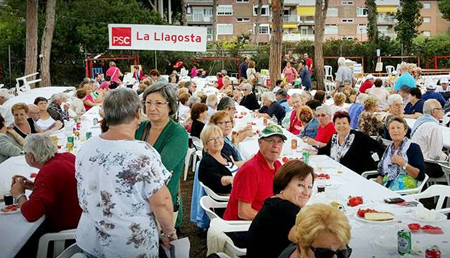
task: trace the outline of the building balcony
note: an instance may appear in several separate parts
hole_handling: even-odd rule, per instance
[[[186,20],[191,23],[203,23],[212,24],[213,18],[212,16],[206,16],[202,14],[191,14],[186,16]]]
[[[284,4],[285,8],[287,6],[297,6],[300,2],[300,0],[284,0]]]
[[[388,16],[378,16],[377,23],[378,24],[393,24],[397,22],[397,21],[394,17]]]
[[[194,5],[208,5],[212,6],[214,4],[214,0],[185,0],[185,4]]]
[[[285,41],[296,41],[305,40],[309,40],[313,41],[314,39],[314,34],[283,34],[283,36],[282,40]]]
[[[283,22],[286,23],[298,23],[299,21],[299,19],[300,17],[296,15],[284,15],[283,18]]]

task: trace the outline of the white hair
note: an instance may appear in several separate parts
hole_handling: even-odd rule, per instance
[[[369,94],[361,93],[360,93],[356,99],[355,102],[358,103],[363,104],[366,99],[367,99],[368,95]]]
[[[29,134],[25,139],[25,143],[23,147],[24,152],[31,153],[34,157],[35,161],[41,163],[45,163],[55,156],[57,152],[57,148],[50,137],[50,136],[42,134]]]
[[[7,100],[11,97],[9,93],[7,92],[9,91],[4,90],[0,90],[0,97],[3,97]]]
[[[343,57],[339,57],[338,60],[338,65],[341,66],[345,65],[345,63],[346,59]]]
[[[423,114],[431,114],[432,110],[438,108],[442,108],[442,107],[439,101],[435,99],[429,99],[425,101],[423,107]]]
[[[276,101],[276,97],[274,93],[272,92],[264,92],[261,97],[262,99],[266,99],[270,101],[271,102],[272,102]]]
[[[301,98],[301,95],[298,93],[294,93],[290,96],[291,100],[293,98]]]
[[[323,110],[325,113],[331,117],[331,113],[332,115],[330,107],[326,105],[322,105],[316,108],[316,113],[320,111],[321,110]]]
[[[51,103],[55,103],[57,101],[61,100],[61,103],[63,99],[66,98],[65,94],[63,93],[55,93],[57,94],[53,94],[51,97]]]
[[[244,89],[248,90],[250,93],[252,90],[252,85],[249,83],[244,83],[242,87]]]
[[[218,99],[216,95],[214,94],[210,94],[212,95],[208,95],[206,102],[207,105],[211,107],[212,107],[218,104]]]
[[[395,101],[399,100],[403,102],[403,99],[401,95],[397,94],[393,94],[389,96],[387,100],[389,106],[392,106]]]

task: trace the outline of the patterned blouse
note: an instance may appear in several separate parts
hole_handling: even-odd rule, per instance
[[[370,136],[375,136],[377,137],[381,135],[380,132],[382,132],[384,125],[382,121],[378,120],[374,114],[366,111],[365,111],[359,116],[358,125],[358,130]]]
[[[171,175],[162,164],[160,156],[148,143],[140,141],[122,140],[106,140],[99,137],[93,137],[82,146],[77,155],[76,162],[76,174],[79,203],[83,211],[78,226],[76,235],[77,243],[82,249],[92,255],[99,257],[158,257],[159,237],[154,215],[149,204],[149,198],[163,186],[167,183]]]

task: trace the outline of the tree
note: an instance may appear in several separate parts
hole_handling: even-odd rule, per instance
[[[38,0],[27,0],[26,26],[26,52],[25,71],[25,75],[35,73],[37,69],[37,57],[38,51],[37,53],[38,41]],[[31,86],[34,87],[34,85]]]
[[[315,9],[315,53],[314,57],[315,61],[315,70],[317,85],[317,90],[324,90],[324,71],[323,48],[323,40],[324,36],[325,22],[328,5],[329,0],[316,0]]]
[[[56,0],[47,0],[46,13],[46,21],[45,26],[41,40],[41,55],[42,57],[40,65],[41,65],[41,76],[42,80],[39,86],[51,86],[50,65],[50,60],[52,44],[53,36],[55,25],[55,18]]]
[[[262,0],[258,0],[257,13],[257,15],[255,25],[255,33],[254,42],[255,42],[257,46],[259,42],[258,43],[259,30],[261,18]]]
[[[283,15],[283,0],[272,0],[271,6],[272,10],[272,30],[270,42],[270,53],[269,64],[270,64],[269,68],[271,85],[271,89],[273,89],[277,80],[281,79],[281,69],[282,47],[282,36],[283,28],[282,30],[283,19],[282,21]]]
[[[400,8],[395,15],[395,17],[399,22],[393,27],[397,34],[397,39],[403,44],[403,48],[406,54],[409,54],[412,48],[413,44],[413,40],[417,37],[419,32],[418,28],[423,22],[420,12],[423,5],[417,0],[411,0],[407,1],[401,1],[401,5]]]
[[[450,21],[450,0],[443,0],[439,1],[439,9],[442,14],[443,14],[443,18]]]
[[[377,20],[378,16],[377,9],[376,1],[374,0],[366,0],[365,3],[367,9],[368,15],[367,33],[369,40],[373,45],[377,45],[378,43],[378,35]]]

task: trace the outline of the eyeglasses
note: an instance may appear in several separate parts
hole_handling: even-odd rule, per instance
[[[316,248],[312,246],[310,248],[311,250],[314,254],[316,258],[331,258],[335,255],[339,258],[349,258],[352,252],[352,250],[347,244],[347,248],[345,249],[338,250],[334,251],[330,249],[324,248]]]
[[[437,110],[444,111],[444,109],[442,108],[433,108],[433,110]]]
[[[207,143],[214,142],[212,141],[216,142],[223,141],[223,137],[219,136],[221,137],[212,138],[208,139]]]
[[[221,126],[224,125],[230,125],[233,123],[230,121],[225,121],[221,122],[217,122],[217,124]]]
[[[326,114],[317,114],[317,117],[326,117],[328,115]]]
[[[268,139],[264,138],[262,139],[272,145],[280,145],[284,143],[284,141],[282,140]]]
[[[144,102],[146,106],[146,107],[150,107],[151,105],[155,105],[155,107],[159,108],[165,106],[163,105],[167,105],[169,103],[166,101],[146,101]]]

